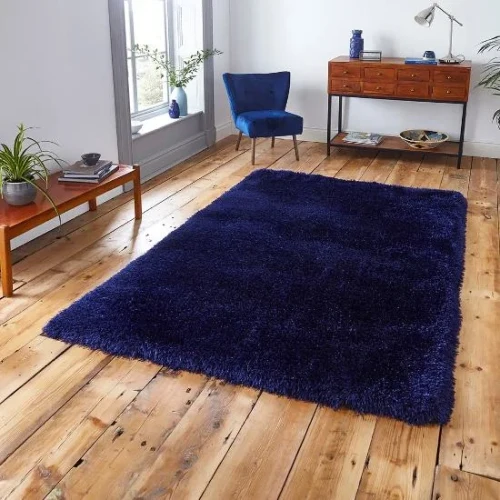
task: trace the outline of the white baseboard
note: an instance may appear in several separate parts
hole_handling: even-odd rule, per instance
[[[160,152],[147,158],[141,160],[141,182],[144,182],[162,173],[176,165],[184,161],[207,148],[205,133],[200,133],[175,146]]]
[[[469,141],[465,141],[464,146],[464,154],[470,156],[477,156],[493,158],[500,158],[500,144],[477,142]],[[324,143],[326,143],[327,135],[326,129],[304,128],[304,133],[300,136],[300,140]]]
[[[219,141],[227,137],[236,133],[236,130],[234,126],[232,121],[227,122],[216,127],[216,141]]]

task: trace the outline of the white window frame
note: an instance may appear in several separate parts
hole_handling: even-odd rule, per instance
[[[131,111],[131,118],[141,121],[166,113],[168,110],[170,99],[170,88],[166,79],[164,82],[164,88],[163,92],[164,98],[164,102],[139,111],[138,95],[137,72],[137,60],[142,59],[147,59],[146,56],[139,56],[132,52],[127,51],[127,65],[130,60],[131,72],[130,78],[134,85],[129,90],[132,95],[130,96],[134,104],[135,111]],[[175,60],[174,46],[175,47],[173,38],[174,34],[173,19],[173,0],[158,0],[163,3],[163,7],[165,19],[165,51],[168,60]],[[134,21],[133,4],[133,0],[123,1],[124,5],[128,3],[128,27],[130,35],[130,44],[133,48],[136,43],[135,38]]]

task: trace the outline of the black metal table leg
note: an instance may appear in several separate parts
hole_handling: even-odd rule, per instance
[[[330,93],[328,96],[328,109],[327,130],[327,155],[330,156],[331,140],[331,121],[332,96]]]
[[[459,148],[457,164],[457,169],[460,169],[462,160],[464,143],[465,132],[466,116],[467,108],[467,104],[466,101],[463,105],[462,115],[461,130],[460,135]]]
[[[339,100],[338,105],[339,109],[338,110],[338,133],[340,133],[342,132],[343,112],[343,100],[342,96],[339,96]]]

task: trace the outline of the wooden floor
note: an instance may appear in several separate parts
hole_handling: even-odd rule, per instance
[[[247,143],[236,153],[232,137],[143,185],[144,219],[139,223],[133,220],[133,196],[128,192],[16,251],[15,297],[0,300],[0,498],[99,499],[157,498],[258,499],[500,499],[500,342],[499,165],[492,159],[466,158],[462,170],[455,170],[452,159],[334,150],[327,159],[324,144],[300,143],[301,161],[295,162],[292,141],[278,140],[273,150],[269,141],[259,141],[256,167],[251,166]],[[408,186],[455,189],[469,199],[466,268],[462,297],[463,324],[456,371],[456,407],[450,424],[444,427],[412,427],[393,420],[328,409],[187,373],[175,373],[154,364],[117,358],[40,336],[43,325],[56,313],[118,271],[256,168],[286,169],[341,178]]]

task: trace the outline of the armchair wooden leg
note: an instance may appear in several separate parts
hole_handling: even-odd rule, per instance
[[[271,147],[274,148],[275,146],[275,137],[273,136],[272,138]]]
[[[240,130],[238,137],[236,145],[236,151],[240,150],[239,149],[242,137],[242,133]]]
[[[293,138],[295,153],[296,160],[299,161],[299,153],[298,146],[297,142],[296,135],[294,135]]]
[[[255,165],[256,147],[256,138],[252,138],[252,165]]]

